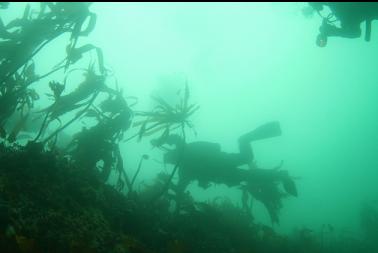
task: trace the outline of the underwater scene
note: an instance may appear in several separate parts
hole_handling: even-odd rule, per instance
[[[211,2],[119,2],[0,2],[0,253],[358,253],[378,253],[378,22],[378,3],[374,2]]]

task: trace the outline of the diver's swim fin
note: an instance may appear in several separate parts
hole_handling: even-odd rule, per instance
[[[298,195],[297,189],[294,181],[290,178],[287,178],[283,179],[283,185],[286,192],[291,195],[297,197]]]
[[[280,123],[277,121],[272,121],[258,127],[254,130],[242,136],[242,138],[248,139],[249,141],[253,141],[265,139],[279,136],[282,134],[280,126]]]
[[[280,170],[282,171],[279,171],[283,186],[286,192],[291,195],[297,197],[298,195],[298,194],[297,190],[296,185],[293,179],[289,176],[288,171],[284,170]]]

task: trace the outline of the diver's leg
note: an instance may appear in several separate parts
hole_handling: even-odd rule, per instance
[[[365,36],[365,41],[369,42],[371,38],[371,25],[372,21],[371,19],[367,19],[366,21]]]
[[[341,32],[341,36],[343,37],[350,38],[357,38],[361,37],[361,31],[360,22],[349,22],[344,25],[342,23],[341,28],[342,28]]]
[[[254,130],[247,133],[241,136],[238,141],[239,142],[240,160],[244,165],[246,163],[251,167],[249,168],[253,167],[253,163],[254,157],[252,149],[250,142],[269,138],[274,137],[281,135],[281,130],[280,125],[278,121],[272,121],[258,127]]]
[[[253,162],[254,158],[254,156],[252,148],[250,144],[251,140],[251,133],[253,133],[253,130],[252,132],[242,135],[238,140],[240,154],[239,159],[240,164],[244,164],[247,163],[249,164]]]
[[[322,25],[321,29],[320,29],[326,36],[333,37],[355,38],[357,38],[361,36],[361,32],[360,23],[342,22],[341,24],[341,28],[337,27],[336,26],[327,24],[328,25]]]

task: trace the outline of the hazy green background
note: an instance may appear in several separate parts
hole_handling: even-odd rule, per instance
[[[372,39],[369,44],[361,39],[348,39],[330,38],[326,48],[319,48],[314,44],[321,20],[316,14],[311,18],[305,18],[300,10],[307,3],[94,3],[90,9],[98,15],[96,29],[86,40],[102,48],[107,66],[112,68],[126,95],[138,96],[139,102],[133,109],[149,109],[151,91],[173,93],[172,89],[181,88],[187,78],[191,91],[191,101],[200,104],[201,108],[193,118],[198,135],[189,134],[189,140],[205,140],[219,142],[225,151],[236,152],[238,136],[267,121],[280,120],[283,132],[281,137],[253,144],[258,164],[267,168],[273,167],[283,160],[285,169],[298,178],[299,197],[286,199],[281,214],[281,224],[277,231],[289,232],[295,227],[307,226],[317,230],[323,223],[330,223],[349,234],[358,231],[358,210],[363,201],[376,199],[377,195],[378,105],[378,73],[377,69],[378,35],[377,23],[373,23]],[[141,154],[147,153],[161,161],[161,153],[152,150],[147,141],[139,144],[133,142],[122,144],[125,163],[130,170],[134,170]],[[194,186],[190,189],[196,193],[196,198],[204,200],[212,196],[232,196],[235,202],[239,200],[238,190],[218,186],[206,192]],[[62,44],[57,43],[39,55],[44,63],[41,68],[51,66],[48,53],[57,52],[63,57],[66,38],[61,38]],[[164,168],[152,160],[146,163],[141,177],[149,179]],[[256,205],[256,218],[262,222],[270,223],[265,209]],[[47,87],[45,83],[39,87]]]

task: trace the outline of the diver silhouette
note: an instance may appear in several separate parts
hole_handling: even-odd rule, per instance
[[[221,144],[202,141],[187,143],[178,135],[170,135],[164,140],[164,144],[175,145],[175,148],[170,150],[165,148],[164,163],[174,164],[178,166],[178,171],[179,179],[173,190],[176,191],[178,198],[192,181],[198,181],[198,185],[205,189],[209,187],[211,183],[220,184],[224,184],[230,187],[238,186],[248,192],[256,199],[262,202],[268,210],[273,222],[278,222],[277,210],[281,207],[280,199],[287,194],[282,194],[277,187],[277,183],[282,183],[286,193],[293,196],[297,196],[297,190],[294,182],[286,170],[280,170],[281,165],[273,169],[262,169],[257,167],[254,162],[254,155],[251,146],[251,142],[265,139],[282,135],[279,121],[274,121],[265,124],[241,136],[238,140],[239,153],[229,153],[221,151]],[[244,165],[248,165],[248,169],[238,168]],[[155,141],[155,144],[159,142]]]
[[[320,47],[324,47],[327,45],[328,37],[358,38],[361,37],[361,23],[365,22],[366,25],[365,30],[365,40],[370,42],[371,36],[371,25],[372,21],[378,19],[378,2],[309,2],[309,5],[323,17],[323,22],[319,29],[319,33],[316,40],[316,44]],[[328,6],[332,13],[326,17],[322,16],[321,12],[324,6]],[[334,24],[337,20],[341,23],[339,28]]]

